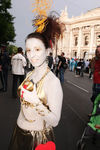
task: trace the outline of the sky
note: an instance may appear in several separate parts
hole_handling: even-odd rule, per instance
[[[33,27],[32,26],[32,19],[34,18],[34,14],[32,12],[33,8],[32,7],[32,3],[34,3],[34,0],[12,0],[12,9],[10,9],[10,13],[15,17],[14,22],[15,31],[16,35],[15,40],[17,41],[14,43],[10,43],[16,45],[18,47],[23,47],[21,48],[25,49],[25,39],[28,34],[34,31]],[[53,4],[51,10],[57,11],[60,15],[62,9],[63,11],[66,5],[67,6],[68,14],[69,17],[76,16],[78,16],[82,14],[82,13],[86,13],[87,11],[95,8],[100,7],[100,0],[53,0]]]

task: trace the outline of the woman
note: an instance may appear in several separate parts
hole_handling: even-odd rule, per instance
[[[19,89],[21,104],[21,109],[17,120],[17,124],[15,129],[10,143],[9,150],[35,150],[35,149],[38,145],[42,143],[46,143],[48,141],[54,141],[53,129],[51,128],[57,126],[60,119],[63,95],[62,90],[59,79],[50,71],[46,62],[47,53],[47,49],[50,47],[50,40],[54,41],[53,39],[54,35],[58,35],[57,29],[55,31],[55,27],[60,29],[59,24],[55,21],[57,20],[50,18],[46,18],[48,23],[44,32],[41,33],[37,32],[32,33],[27,36],[26,41],[26,50],[27,56],[34,69],[33,71],[29,73],[24,81],[20,86]]]

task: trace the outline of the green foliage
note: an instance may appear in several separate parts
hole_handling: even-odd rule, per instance
[[[0,45],[3,44],[8,44],[10,42],[14,42],[15,32],[13,23],[14,17],[9,13],[8,9],[12,8],[11,7],[11,0],[0,0]]]
[[[7,49],[10,55],[14,54],[12,53],[17,53],[17,47],[14,45],[8,45]]]
[[[0,0],[0,11],[6,11],[6,10],[11,8],[11,0]]]

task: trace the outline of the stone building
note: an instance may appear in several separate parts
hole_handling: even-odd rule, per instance
[[[68,18],[67,8],[64,9],[66,10],[63,10],[59,18],[62,23],[65,24],[65,30],[63,34],[63,38],[60,38],[59,42],[58,40],[57,42],[54,53],[58,55],[62,53],[60,52],[65,52],[66,57],[72,58],[70,57],[82,58],[86,57],[88,60],[88,58],[92,58],[94,56],[96,47],[98,45],[100,45],[100,8],[97,8],[90,10],[86,13],[76,17]]]

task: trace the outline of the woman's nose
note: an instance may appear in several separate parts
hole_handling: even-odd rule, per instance
[[[35,55],[35,51],[33,51],[35,50],[31,51],[31,57],[34,57]]]

